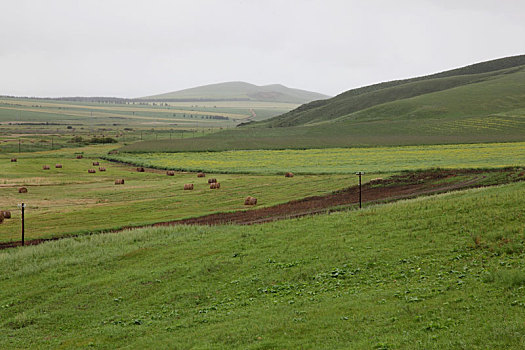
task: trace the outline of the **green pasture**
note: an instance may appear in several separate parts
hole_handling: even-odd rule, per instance
[[[0,108],[6,115],[9,111],[17,117],[21,118],[26,112],[31,113],[51,114],[57,117],[77,117],[89,119],[95,119],[100,117],[104,117],[118,119],[151,119],[156,117],[160,120],[165,120],[176,119],[170,117],[179,117],[198,118],[213,115],[227,117],[234,119],[243,119],[252,114],[247,114],[245,109],[242,114],[232,112],[225,107],[201,110],[197,105],[186,106],[180,105],[176,106],[161,102],[140,104],[130,103],[90,103],[84,102],[44,100],[19,98],[14,98],[4,99],[0,98]]]
[[[344,148],[293,150],[245,150],[214,152],[194,152],[162,153],[160,148],[158,153],[122,153],[108,156],[108,158],[124,162],[165,169],[196,171],[200,170],[230,173],[264,173],[275,174],[290,171],[298,173],[313,174],[333,173],[350,174],[357,171],[374,172],[388,172],[436,167],[451,168],[483,168],[525,165],[525,141],[514,143],[498,143],[412,146],[394,147]]]
[[[137,142],[186,141],[193,138],[198,138],[233,127],[249,117],[255,120],[260,120],[284,113],[298,105],[288,103],[247,101],[188,102],[99,103],[93,102],[50,100],[0,97],[0,154],[19,152],[31,152],[82,146],[86,143],[72,141],[77,137],[82,137],[85,141],[95,137],[112,137],[122,146]]]
[[[324,194],[357,184],[356,171],[366,171],[364,182],[376,177],[404,170],[434,167],[455,168],[493,168],[525,164],[523,143],[499,144],[343,149],[291,151],[244,151],[208,153],[108,154],[116,145],[87,146],[21,154],[7,154],[0,158],[0,210],[11,210],[13,218],[0,225],[0,242],[20,239],[20,213],[16,205],[22,202],[27,203],[26,239],[46,238],[143,225],[227,211],[244,210],[244,198],[250,195],[258,198],[258,207],[268,206],[314,195]],[[182,170],[172,177],[161,170],[138,173],[135,166],[111,162],[102,158],[108,158],[140,166]],[[221,184],[220,190],[210,190],[207,183],[209,177],[216,177]],[[108,171],[100,173],[97,166],[92,166],[92,161],[99,161]],[[192,182],[196,188],[192,191],[183,191],[183,185]],[[195,172],[203,170],[208,173],[206,178],[197,178]],[[283,178],[286,171],[296,172],[295,178]],[[28,194],[17,193],[20,186],[28,187]],[[125,180],[125,185],[115,185],[114,181],[121,178]],[[87,173],[90,167],[98,171],[94,174]],[[62,169],[55,169],[57,162],[63,165]],[[17,157],[18,162],[10,162],[10,157]],[[42,170],[43,165],[49,165],[51,170]],[[76,159],[76,154],[82,154],[84,159]],[[507,182],[498,180],[494,183]]]
[[[250,226],[178,227],[133,230],[117,234],[95,235],[57,241],[36,246],[0,251],[0,347],[12,349],[40,348],[45,349],[69,348],[104,349],[127,348],[183,349],[194,348],[263,349],[521,349],[525,347],[525,325],[523,318],[525,303],[524,241],[525,183],[470,190],[371,207],[365,209]]]
[[[121,147],[137,141],[151,141],[156,142],[176,140],[186,140],[201,137],[205,135],[219,131],[222,128],[207,128],[203,127],[195,128],[180,127],[132,128],[119,126],[103,127],[75,127],[70,129],[64,126],[58,128],[54,126],[28,125],[11,125],[7,127],[0,125],[0,154],[32,152],[54,150],[62,148],[82,147],[92,143],[92,138],[110,138],[116,143],[112,146],[115,148]]]
[[[355,175],[309,175],[286,178],[281,175],[241,174],[218,174],[210,173],[204,178],[197,178],[195,173],[178,173],[174,176],[167,176],[165,171],[138,173],[135,167],[111,163],[99,158],[113,147],[108,145],[23,154],[17,157],[17,162],[10,162],[10,157],[0,157],[0,210],[11,210],[13,217],[0,225],[0,241],[18,240],[20,236],[20,212],[16,206],[22,202],[26,203],[26,239],[61,236],[130,226],[134,226],[204,215],[212,213],[247,209],[244,205],[244,199],[249,195],[258,198],[258,208],[309,196],[329,193],[335,190],[355,185],[357,180]],[[217,178],[222,187],[218,190],[211,190],[206,180],[211,177]],[[98,172],[98,166],[92,166],[92,161],[99,161],[101,166],[106,167],[106,172]],[[183,185],[192,182],[196,188],[192,191],[183,191]],[[115,185],[114,181],[121,178],[125,180],[125,185]],[[20,186],[27,187],[28,193],[17,193]],[[75,159],[76,154],[84,154],[84,159]],[[86,171],[92,168],[96,170],[96,174],[90,174]],[[55,169],[57,162],[63,165],[62,169]],[[43,165],[49,165],[51,170],[43,170]],[[365,182],[375,175],[367,174]]]
[[[441,144],[519,142],[525,141],[525,109],[519,108],[515,110],[487,115],[458,116],[448,119],[438,117],[426,119],[404,119],[386,118],[382,120],[342,120],[313,125],[286,127],[259,127],[251,126],[232,128],[187,141],[173,140],[147,140],[122,147],[125,152],[196,152],[235,150],[255,150],[264,149],[271,150],[294,149],[320,149],[356,147],[437,145]]]
[[[298,106],[297,104],[274,102],[242,101],[192,102],[151,102],[105,103],[17,98],[10,98],[0,97],[0,123],[4,125],[14,125],[18,123],[47,123],[58,127],[68,125],[81,125],[90,127],[111,126],[129,126],[137,128],[152,127],[194,127],[209,128],[232,127],[248,118],[255,120],[263,120],[286,112]]]
[[[203,101],[177,102],[169,101],[171,102],[166,102],[170,107],[189,110],[196,109],[200,111],[212,113],[218,111],[239,114],[249,116],[256,121],[264,120],[287,112],[298,107],[298,104],[282,102],[245,101]],[[255,117],[251,112],[253,109]]]

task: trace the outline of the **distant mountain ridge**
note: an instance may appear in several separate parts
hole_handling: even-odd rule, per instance
[[[211,84],[156,95],[144,97],[140,99],[169,100],[178,100],[191,101],[210,100],[237,101],[242,100],[268,102],[282,102],[302,104],[317,100],[329,98],[329,96],[314,92],[299,89],[289,88],[280,84],[275,84],[260,86],[244,82],[227,82],[223,83]]]

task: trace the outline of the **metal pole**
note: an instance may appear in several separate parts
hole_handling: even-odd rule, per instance
[[[362,180],[362,175],[360,171],[359,176],[359,208],[362,208],[362,183],[361,178]]]
[[[21,211],[22,217],[21,215],[22,221],[22,246],[26,245],[25,244],[25,224],[24,215],[25,203],[22,203],[21,207]]]
[[[359,208],[362,208],[362,175],[364,175],[364,172],[361,171],[354,173],[359,176]]]

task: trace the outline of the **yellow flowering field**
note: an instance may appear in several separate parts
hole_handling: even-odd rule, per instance
[[[452,168],[489,168],[521,165],[525,165],[525,142],[508,143],[462,144],[389,147],[317,149],[299,150],[246,150],[215,152],[148,153],[133,154],[125,153],[110,156],[111,159],[143,166],[178,170],[232,173],[278,173],[289,171],[300,173],[349,173],[357,171],[386,172],[420,169],[433,167]]]

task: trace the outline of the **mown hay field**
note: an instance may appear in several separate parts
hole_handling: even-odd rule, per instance
[[[138,172],[136,167],[112,163],[99,158],[101,154],[107,153],[111,146],[91,147],[43,152],[36,152],[17,155],[17,162],[11,162],[11,155],[0,158],[0,210],[10,210],[14,216],[0,225],[0,241],[11,241],[20,239],[20,211],[17,207],[18,203],[26,202],[26,239],[60,236],[155,223],[221,212],[246,209],[243,200],[249,195],[259,198],[258,207],[268,206],[314,195],[326,194],[339,189],[355,185],[357,180],[355,175],[312,175],[289,178],[279,175],[206,174],[204,178],[198,178],[196,173],[177,173],[173,176],[167,176],[165,171],[154,171]],[[221,183],[220,189],[210,190],[208,180],[212,176]],[[107,170],[102,172],[91,164],[97,160]],[[184,184],[194,183],[194,191],[183,191]],[[28,188],[28,193],[19,193],[17,189],[22,186]],[[74,152],[83,152],[84,158],[77,160]],[[115,185],[116,179],[125,179],[124,185]],[[48,170],[42,170],[45,164],[54,165]],[[88,173],[88,169],[95,169],[96,173]],[[54,168],[58,162],[63,168]],[[366,179],[375,176],[371,173]]]
[[[525,142],[508,143],[462,144],[389,147],[347,148],[293,150],[246,150],[215,152],[146,153],[123,153],[109,156],[113,160],[145,166],[166,169],[228,173],[250,173],[273,174],[289,171],[305,174],[319,174],[330,173],[349,174],[357,171],[374,172],[387,172],[435,167],[454,168],[482,168],[521,165],[525,164]]]

